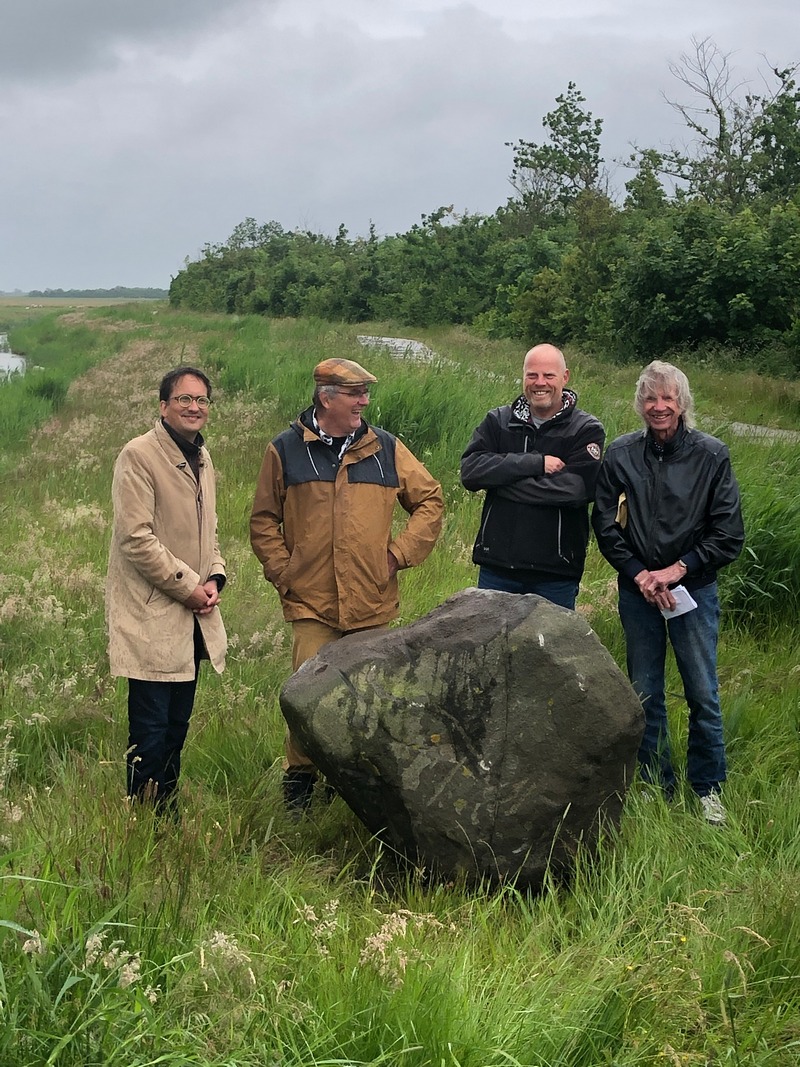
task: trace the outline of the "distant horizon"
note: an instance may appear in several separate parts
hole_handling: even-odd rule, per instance
[[[107,293],[111,294],[141,291],[150,291],[168,295],[170,286],[148,285],[117,285],[112,287],[96,286],[86,286],[66,288],[60,287],[49,287],[42,289],[33,288],[28,290],[17,288],[10,290],[0,290],[0,296],[40,296],[45,297],[49,295],[61,297]]]

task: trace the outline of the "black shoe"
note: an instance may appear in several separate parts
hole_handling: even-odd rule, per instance
[[[313,772],[295,769],[289,769],[284,773],[283,782],[284,803],[288,812],[296,818],[301,817],[310,807],[316,776]]]

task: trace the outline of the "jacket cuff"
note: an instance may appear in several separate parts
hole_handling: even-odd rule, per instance
[[[163,589],[167,594],[183,603],[188,599],[201,582],[201,578],[199,574],[188,567],[180,567],[172,576],[171,583],[172,589]]]
[[[399,570],[408,569],[410,564],[398,546],[396,542],[392,542],[388,547],[388,551],[391,552],[397,561]]]
[[[648,569],[642,562],[634,557],[631,557],[623,566],[620,570],[623,575],[633,581],[640,572]]]
[[[689,552],[682,555],[681,557],[687,568],[687,576],[698,572],[702,570],[702,562],[698,553],[694,550],[690,550]]]

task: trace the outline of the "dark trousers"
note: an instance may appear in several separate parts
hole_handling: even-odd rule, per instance
[[[129,679],[128,704],[129,731],[127,757],[127,793],[132,799],[149,800],[160,807],[168,803],[176,789],[180,772],[181,753],[187,734],[194,701],[199,663],[205,651],[199,626],[195,621],[195,679],[184,682],[163,682]]]

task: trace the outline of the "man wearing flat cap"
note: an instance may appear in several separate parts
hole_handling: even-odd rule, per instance
[[[352,632],[386,626],[399,612],[397,571],[422,563],[431,552],[441,530],[443,499],[440,485],[401,441],[387,431],[367,424],[363,417],[375,377],[354,361],[332,357],[315,366],[313,402],[290,427],[269,443],[260,472],[250,522],[251,543],[268,579],[280,594],[285,619],[293,625],[293,671],[328,644]],[[284,800],[291,814],[301,814],[310,804],[317,769],[289,731],[286,742],[284,766]],[[396,501],[410,516],[403,529],[393,536],[392,520]]]

